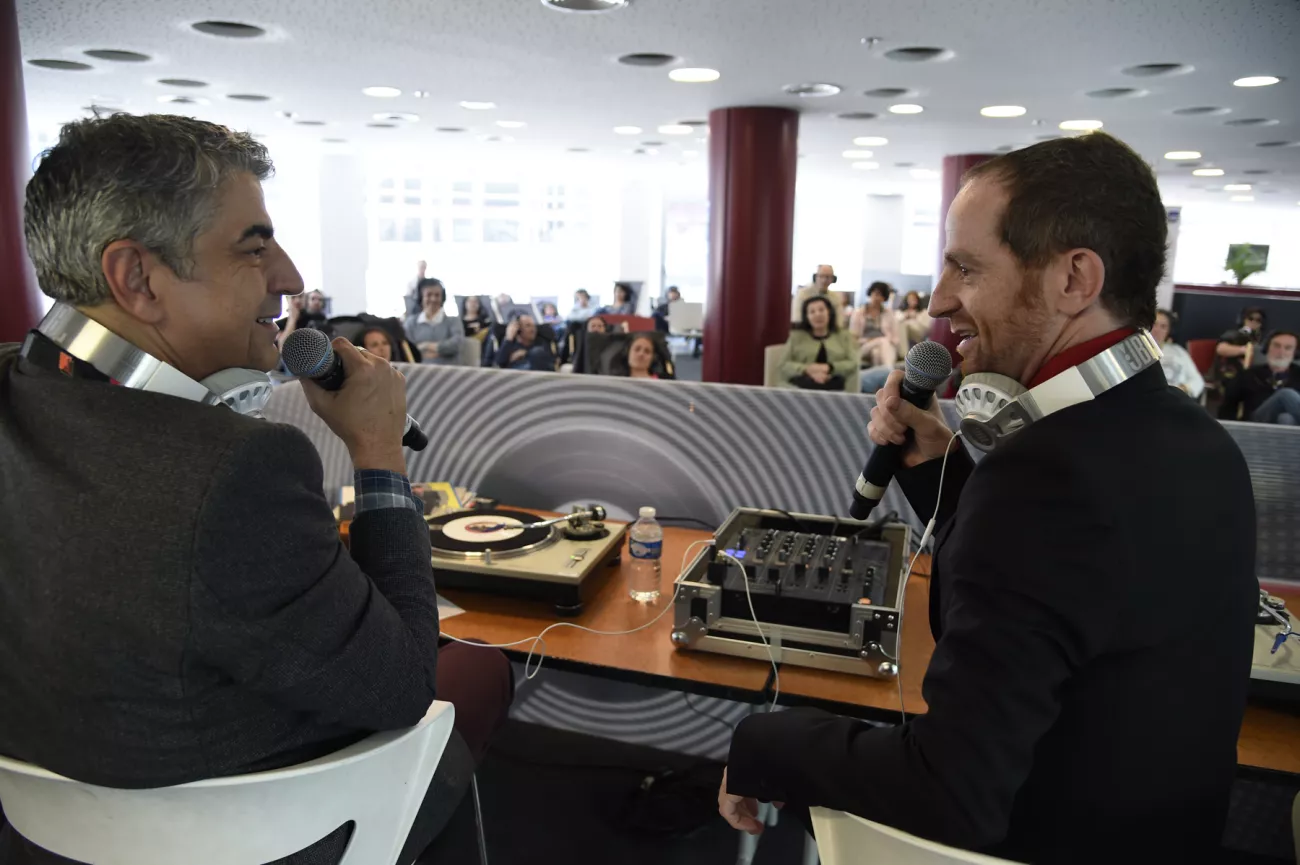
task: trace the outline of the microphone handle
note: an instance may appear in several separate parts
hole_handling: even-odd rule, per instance
[[[345,376],[345,371],[342,363],[331,347],[324,362],[325,370],[319,377],[313,377],[313,381],[322,388],[326,390],[335,391],[342,387]],[[423,451],[430,441],[418,423],[408,414],[405,420],[402,445],[414,451]]]
[[[851,518],[860,520],[865,518],[883,497],[885,491],[901,464],[904,445],[890,444],[876,445],[855,485],[850,512]],[[934,391],[915,387],[905,379],[900,386],[900,397],[921,410],[927,410]],[[910,429],[906,434],[909,441],[913,434]]]

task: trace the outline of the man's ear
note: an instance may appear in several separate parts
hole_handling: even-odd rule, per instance
[[[1058,274],[1056,303],[1059,311],[1068,315],[1078,315],[1099,300],[1105,282],[1105,266],[1098,254],[1091,249],[1078,248],[1061,255]]]
[[[116,304],[135,319],[148,324],[156,324],[162,319],[164,312],[159,298],[151,286],[151,278],[155,278],[167,269],[146,247],[134,240],[124,239],[112,242],[104,250],[101,256],[101,268]]]

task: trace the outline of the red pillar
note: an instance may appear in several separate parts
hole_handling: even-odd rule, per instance
[[[946,221],[947,213],[956,195],[960,189],[962,178],[967,171],[976,166],[995,157],[995,154],[961,154],[944,156],[942,169],[940,221],[939,226],[938,273],[943,272],[943,252],[946,242]],[[947,319],[937,319],[932,323],[929,338],[944,345],[952,352],[955,362],[961,362],[955,350],[958,341],[952,333]]]
[[[702,375],[704,381],[761,385],[763,380],[764,347],[787,341],[790,321],[795,182],[797,162],[798,113],[789,109],[769,107],[744,107],[713,110],[709,118],[710,143],[709,288]]]
[[[23,231],[23,208],[25,185],[30,174],[22,61],[14,0],[0,0],[0,82],[0,187],[0,342],[19,342],[40,317],[41,304],[36,281],[26,254]]]

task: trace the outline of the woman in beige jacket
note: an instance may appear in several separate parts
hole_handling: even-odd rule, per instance
[[[779,375],[781,385],[818,390],[841,390],[852,391],[857,388],[858,352],[854,341],[849,333],[837,327],[831,300],[824,295],[816,295],[806,299],[801,310],[801,322],[793,327],[781,357]]]

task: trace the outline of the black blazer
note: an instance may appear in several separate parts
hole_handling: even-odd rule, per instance
[[[1254,575],[1255,518],[1251,482],[1244,459],[1230,436],[1191,399],[1168,386],[1158,365],[1094,400],[1050,415],[974,466],[963,450],[949,459],[930,593],[930,626],[937,644],[922,687],[929,711],[900,726],[883,728],[805,708],[753,716],[739,724],[731,747],[728,782],[731,793],[844,810],[941,842],[1032,863],[1204,862],[1215,853],[1224,826],[1251,661],[1258,585]],[[898,476],[915,511],[927,521],[934,509],[940,464],[936,459]],[[904,627],[922,627],[913,610]]]
[[[322,461],[302,431],[172,397],[61,376],[16,360],[16,346],[0,345],[0,730],[0,752],[84,782],[119,788],[158,787],[291,765],[326,754],[376,731],[413,726],[433,701],[439,629],[427,527],[413,508],[366,512],[351,525],[351,552],[343,547],[322,486]],[[0,828],[0,864],[61,861],[32,852],[6,828]],[[315,849],[286,861],[330,862]]]

